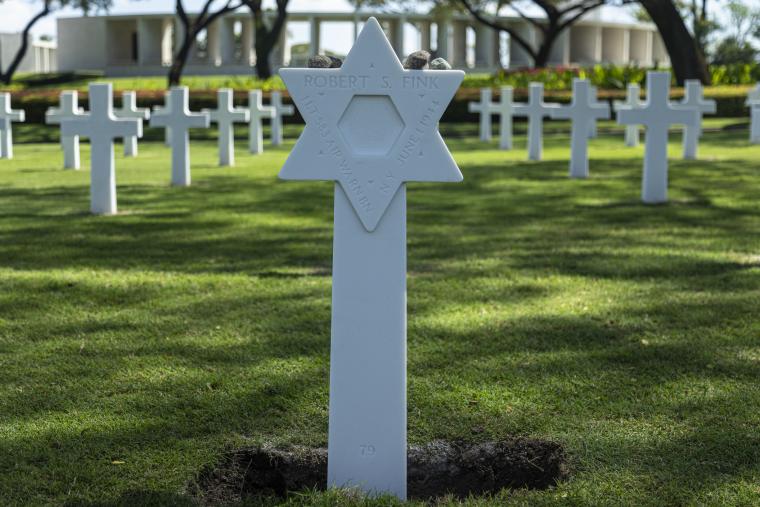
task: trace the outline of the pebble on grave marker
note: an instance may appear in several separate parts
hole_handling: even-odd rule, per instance
[[[167,107],[154,110],[150,122],[151,127],[167,127],[171,135],[172,165],[171,180],[172,186],[190,186],[191,182],[189,141],[189,128],[208,128],[210,124],[210,118],[208,113],[194,113],[189,110],[189,92],[187,87],[179,86],[171,89],[167,98]]]
[[[114,110],[115,115],[120,118],[133,118],[138,119],[141,123],[150,118],[150,110],[146,108],[138,108],[137,103],[137,94],[133,91],[126,91],[122,93],[122,108]],[[136,136],[129,136],[124,138],[124,157],[136,157],[138,154],[138,141]]]
[[[588,135],[591,123],[595,123],[599,119],[609,119],[610,115],[609,103],[592,102],[590,98],[592,93],[589,81],[584,79],[574,78],[573,83],[573,96],[570,104],[561,106],[551,110],[551,116],[555,119],[568,119],[572,121],[571,132],[571,153],[569,166],[570,178],[587,178],[589,173],[588,148]]]
[[[11,94],[3,91],[0,95],[0,158],[13,159],[13,147],[12,122],[25,122],[25,112],[22,110],[13,110],[11,106]]]
[[[114,139],[130,136],[142,137],[142,121],[132,118],[118,118],[114,115],[112,86],[110,83],[90,83],[89,88],[89,112],[83,115],[61,120],[62,136],[82,136],[90,138],[91,152],[91,213],[98,215],[109,215],[117,212],[114,148]]]
[[[646,127],[646,140],[641,195],[644,203],[653,204],[668,202],[668,162],[667,157],[668,135],[669,126],[673,124],[685,124],[693,122],[693,111],[677,107],[669,102],[671,76],[669,72],[647,72],[647,91],[645,103],[640,107],[622,106],[617,115],[617,122],[621,124],[640,124]]]
[[[760,144],[760,83],[758,83],[748,94],[745,104],[750,109],[750,130],[749,135],[751,144]]]
[[[430,70],[451,70],[452,66],[443,58],[438,57],[432,60],[429,64]]]
[[[408,55],[404,61],[403,65],[405,69],[414,70],[420,70],[427,69],[429,64],[430,58],[430,53],[424,50],[420,50],[412,53]]]
[[[627,93],[625,101],[614,101],[613,106],[616,113],[622,109],[628,107],[636,109],[640,108],[644,103],[640,97],[640,86],[634,82],[627,85]],[[640,126],[636,124],[629,124],[625,126],[625,144],[629,147],[637,147],[640,143]]]
[[[543,119],[551,117],[551,111],[559,107],[559,104],[549,103],[545,103],[543,99],[544,95],[544,87],[543,83],[534,82],[529,84],[529,100],[527,104],[515,104],[514,116],[524,116],[528,118],[528,156],[529,160],[539,161],[542,159],[543,145]]]
[[[248,123],[250,120],[250,115],[248,110],[234,107],[234,95],[233,90],[226,88],[224,89],[219,89],[217,93],[217,109],[211,110],[204,109],[203,112],[208,114],[211,122],[218,124],[218,139],[219,165],[223,167],[235,165],[234,150],[234,123]]]
[[[406,497],[406,181],[459,181],[463,178],[437,130],[437,123],[465,75],[460,71],[435,71],[437,88],[405,89],[403,83],[407,73],[432,72],[424,70],[404,70],[376,18],[369,18],[339,72],[340,76],[366,76],[366,85],[361,90],[325,87],[315,91],[306,77],[322,76],[331,69],[280,69],[280,74],[307,124],[279,175],[282,179],[335,180],[334,214],[333,287],[328,455],[328,486],[357,487],[370,494],[391,493],[402,499]]]
[[[78,92],[74,90],[60,92],[59,107],[47,109],[45,118],[46,124],[60,124],[62,119],[84,115],[84,110],[78,106]],[[76,170],[80,169],[80,147],[79,136],[65,136],[61,134],[61,145],[64,156],[64,169],[71,169]]]

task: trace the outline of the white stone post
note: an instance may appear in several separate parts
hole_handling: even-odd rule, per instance
[[[760,83],[758,83],[748,94],[745,104],[750,110],[750,144],[760,144]]]

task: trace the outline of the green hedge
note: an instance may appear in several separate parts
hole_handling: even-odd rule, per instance
[[[13,93],[13,107],[25,110],[28,123],[44,123],[45,113],[48,108],[58,106],[60,92],[52,90],[46,91],[22,91]],[[706,89],[705,96],[716,99],[718,106],[718,117],[742,117],[748,114],[744,103],[750,86],[737,86],[735,87],[711,87]],[[468,112],[468,102],[479,100],[480,88],[463,88],[458,92],[443,118],[446,122],[477,121],[478,115]],[[190,106],[192,110],[216,107],[216,91],[193,91],[190,97]],[[142,107],[151,107],[162,106],[164,102],[164,90],[160,91],[138,91],[138,104]],[[550,102],[566,103],[570,101],[570,92],[563,90],[546,90],[546,100]],[[600,90],[599,99],[611,101],[625,99],[625,92],[621,90]],[[527,101],[527,88],[521,87],[514,90],[515,101]],[[244,105],[247,100],[247,91],[235,91],[236,104]],[[674,100],[679,100],[683,95],[683,89],[673,88],[671,96]],[[80,106],[88,109],[87,93],[80,93]],[[294,117],[286,117],[284,122],[291,123],[303,122],[297,113]],[[494,90],[495,100],[499,97],[498,87]],[[269,92],[264,91],[264,98],[268,101]],[[283,92],[285,101],[289,101],[287,92]],[[120,103],[117,97],[116,104]]]

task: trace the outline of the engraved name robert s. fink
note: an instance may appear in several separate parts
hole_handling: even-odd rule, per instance
[[[435,76],[423,75],[405,75],[401,76],[401,82],[394,87],[394,81],[399,81],[389,76],[349,75],[326,75],[321,74],[308,74],[304,76],[304,87],[309,88],[325,89],[326,88],[335,89],[364,90],[368,88],[376,88],[388,90],[398,87],[402,89],[418,89],[435,90],[439,89],[439,78]],[[331,71],[321,71],[326,73]]]

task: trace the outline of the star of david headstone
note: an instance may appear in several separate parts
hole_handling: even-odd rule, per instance
[[[336,180],[334,208],[333,286],[328,454],[328,484],[332,486],[356,486],[371,494],[390,493],[405,499],[406,489],[406,181],[460,181],[462,177],[436,126],[465,75],[462,71],[404,70],[376,19],[370,17],[340,69],[280,69],[280,74],[307,125],[279,175],[285,179]]]

